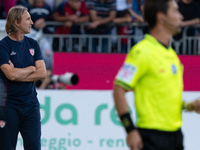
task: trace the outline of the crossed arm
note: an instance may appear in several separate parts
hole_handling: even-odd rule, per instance
[[[12,81],[25,82],[30,82],[37,81],[37,80],[46,78],[46,69],[45,64],[43,60],[38,60],[35,62],[35,66],[31,66],[24,68],[15,68],[12,62],[10,61],[9,60],[9,64],[3,64],[1,67],[1,69],[7,78]]]
[[[183,26],[181,27],[189,26],[196,25],[200,23],[200,19],[198,18],[193,19],[184,21],[183,21],[181,25]]]
[[[97,11],[95,10],[90,10],[89,13],[92,21],[89,25],[88,28],[93,28],[94,29],[98,26],[104,24],[106,24],[113,21],[116,16],[116,11],[112,11],[110,12],[108,17],[104,18],[100,17],[97,16]]]

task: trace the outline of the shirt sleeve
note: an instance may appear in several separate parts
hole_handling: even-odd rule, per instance
[[[113,2],[110,8],[110,11],[116,11],[116,0],[113,0]]]
[[[43,60],[42,53],[41,55],[41,50],[39,44],[38,45],[37,41],[35,41],[35,46],[36,44],[35,51],[34,59],[35,61],[39,60]]]
[[[8,51],[5,47],[0,44],[0,66],[4,64],[9,64],[9,59],[10,59]]]
[[[195,1],[196,6],[195,4],[196,10],[195,9],[196,14],[195,12],[196,15],[196,18],[200,18],[200,7]]]
[[[48,21],[54,20],[53,19],[53,11],[51,7],[47,4],[47,9],[49,12],[49,13],[45,20]]]
[[[93,0],[88,0],[87,3],[87,8],[90,10],[95,10],[96,6],[95,8],[95,4]]]
[[[86,5],[86,2],[82,2],[81,11],[81,15],[83,16],[87,16],[89,13],[89,11]]]
[[[62,2],[58,7],[56,10],[56,13],[62,16],[64,16],[65,15],[64,8],[66,2]]]
[[[133,48],[127,56],[122,66],[118,72],[118,73],[115,78],[115,84],[121,86],[127,90],[133,89],[137,83],[140,78],[147,72],[148,68],[147,60],[149,56],[142,51],[141,50],[136,48],[136,49]]]

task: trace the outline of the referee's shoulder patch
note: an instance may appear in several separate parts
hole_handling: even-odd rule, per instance
[[[137,67],[131,64],[129,64],[125,63],[120,69],[116,77],[117,79],[122,81],[126,83],[130,83],[134,77],[137,70]]]

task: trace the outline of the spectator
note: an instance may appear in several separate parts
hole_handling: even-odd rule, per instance
[[[55,0],[54,2],[54,6],[56,10],[60,4],[64,2],[67,2],[69,0]]]
[[[131,14],[130,14],[129,10],[130,6],[132,6],[131,0],[116,0],[116,7],[117,13],[116,18],[112,21],[115,23],[124,23],[128,22],[128,23],[132,22]]]
[[[200,0],[194,0],[194,2],[196,2],[200,7]]]
[[[132,10],[135,11],[131,13],[134,20],[134,22],[140,23],[144,22],[143,15],[143,10],[144,0],[133,0]],[[143,26],[136,26],[138,27],[133,27],[133,33],[135,36],[133,43],[134,43],[134,44],[139,42],[140,41],[144,38],[144,34],[147,33],[148,33],[148,28]],[[133,13],[135,12],[136,14]]]
[[[56,29],[55,33],[58,34],[80,34],[80,25],[75,25],[79,23],[87,22],[89,21],[88,10],[86,6],[86,2],[79,0],[68,0],[68,2],[64,2],[59,5],[56,11],[55,16],[55,20],[60,22],[64,22],[64,26],[60,26]],[[53,48],[55,51],[59,47],[57,39],[54,39],[54,44]],[[64,42],[66,42],[64,49],[68,51],[69,51],[68,44],[65,40]],[[77,51],[76,44],[74,44],[74,48],[73,46],[74,51]],[[73,42],[77,42],[77,39],[74,39]]]
[[[190,26],[199,24],[200,22],[200,6],[192,0],[182,0],[178,2],[179,9],[184,18],[183,20],[182,27]],[[195,31],[197,31],[193,28],[189,28],[187,32],[187,36],[194,36],[196,35]],[[181,34],[178,34],[175,36],[174,37],[175,40],[180,40],[182,37],[183,32],[179,33]],[[185,54],[186,53],[182,51],[183,45],[183,43],[181,43],[180,50],[179,48],[181,54]],[[194,47],[192,47],[191,50],[194,54]],[[190,54],[192,53],[186,52],[188,55],[188,53]],[[185,48],[188,49],[190,48]]]
[[[178,2],[179,8],[179,9],[181,13],[184,17],[184,19],[182,25],[183,27],[188,26],[195,25],[200,23],[200,7],[197,3],[192,0],[183,0]]]
[[[30,5],[27,0],[17,0],[17,3],[15,4],[24,6],[29,9],[30,7]]]
[[[86,30],[87,34],[100,35],[107,35],[111,33],[111,28],[108,24],[108,23],[113,22],[116,16],[116,1],[114,0],[88,0],[87,6],[88,4],[89,13],[91,21],[91,23],[87,26]],[[100,48],[98,45],[98,39],[94,38],[96,39],[93,38],[92,43],[92,48],[93,52],[98,52],[96,51],[102,50],[102,52],[108,52],[108,38],[103,38],[102,41],[102,49],[98,49]]]
[[[33,28],[34,29],[37,31],[40,29],[44,29],[44,32],[47,33],[53,33],[52,28],[51,28],[47,26],[46,25],[46,21],[53,20],[53,11],[49,5],[44,1],[46,0],[29,0],[29,4],[31,5],[29,9],[29,12],[34,23]]]
[[[133,0],[132,5],[132,9],[129,9],[130,12],[132,16],[136,23],[137,22],[144,22],[143,15],[143,10],[144,0]],[[132,11],[133,9],[133,13]]]
[[[56,7],[55,6],[55,2],[56,4],[57,0],[46,0],[45,2],[50,6],[53,11]]]
[[[0,0],[0,3],[1,9],[4,9],[4,11],[1,10],[1,14],[2,12],[1,17],[3,19],[5,19],[7,15],[10,8],[16,5],[17,0]]]
[[[143,22],[143,18],[139,15],[135,13],[132,9],[132,0],[117,0],[116,3],[117,15],[113,22],[116,23],[120,23],[118,24],[125,23],[131,23],[133,21],[132,16],[134,19],[134,21],[141,22]],[[128,35],[129,33],[129,27],[127,26],[119,26],[117,29],[118,34],[121,35]],[[121,52],[125,52],[126,54],[127,50],[127,38],[123,38],[121,44],[122,42],[121,47]]]

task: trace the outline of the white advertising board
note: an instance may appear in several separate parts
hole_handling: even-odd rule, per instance
[[[125,139],[125,131],[121,125],[118,117],[114,108],[114,104],[111,90],[99,91],[101,90],[38,90],[38,96],[40,101],[41,107],[42,138],[41,141],[42,150],[128,150]],[[183,128],[182,128],[184,135],[185,150],[199,150],[200,142],[198,135],[200,135],[200,130],[199,126],[200,122],[200,115],[193,113],[187,113],[183,112]],[[183,99],[190,101],[200,96],[200,92],[183,92]],[[134,95],[130,92],[126,96],[131,110],[133,119],[135,118],[133,102]],[[23,150],[23,145],[21,136],[19,135],[17,145],[17,150]]]

